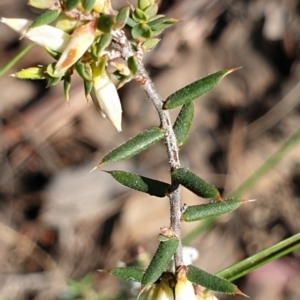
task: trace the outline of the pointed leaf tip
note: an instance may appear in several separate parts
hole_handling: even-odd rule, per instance
[[[164,109],[172,109],[179,106],[183,105],[200,97],[208,92],[218,85],[223,78],[227,75],[240,68],[231,68],[233,69],[228,69],[217,72],[200,79],[188,85],[177,91],[168,97],[165,102],[163,106]]]
[[[250,298],[251,297],[245,294],[240,290],[237,288],[236,287],[235,295],[238,295],[246,297],[246,298]]]

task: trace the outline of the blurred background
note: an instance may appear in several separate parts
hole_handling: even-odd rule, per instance
[[[136,83],[131,82],[119,90],[123,108],[123,131],[119,134],[109,122],[101,117],[92,104],[86,102],[80,79],[74,76],[69,105],[64,101],[62,84],[46,89],[46,82],[22,81],[9,76],[20,69],[41,64],[48,64],[51,60],[43,49],[36,46],[0,80],[0,299],[8,300],[71,299],[91,299],[100,291],[103,299],[130,299],[130,287],[97,270],[134,262],[138,254],[146,252],[152,255],[158,244],[156,237],[160,226],[169,226],[168,200],[149,196],[127,189],[99,170],[89,173],[108,151],[150,126],[159,124],[157,114]],[[216,186],[225,195],[237,187],[274,153],[284,141],[299,129],[300,123],[300,2],[296,0],[197,0],[173,1],[161,0],[159,12],[182,21],[165,32],[158,47],[150,53],[145,54],[144,60],[160,94],[165,98],[178,89],[204,76],[222,69],[242,66],[243,68],[225,78],[218,87],[195,103],[196,115],[188,141],[180,150],[182,166],[189,167],[200,176]],[[234,213],[219,218],[215,225],[191,238],[188,244],[198,249],[200,255],[195,264],[206,271],[215,273],[234,263],[300,231],[300,145],[296,145],[276,167],[242,196],[246,199],[258,199],[255,203],[244,205]],[[300,251],[263,267],[235,282],[240,289],[254,300],[267,299],[300,299]],[[168,164],[163,142],[125,162],[112,164],[109,168],[133,172],[169,182]],[[20,38],[5,25],[0,24],[0,68],[30,43]],[[1,0],[0,17],[35,19],[37,12],[27,6],[25,0]],[[200,199],[183,188],[183,202],[189,205],[201,203]],[[200,224],[183,224],[183,234],[187,234]],[[127,5],[126,1],[112,1],[115,9]],[[219,295],[220,299],[241,299],[241,297]],[[174,121],[178,110],[170,112]]]

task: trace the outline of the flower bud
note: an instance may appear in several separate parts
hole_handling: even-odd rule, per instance
[[[25,19],[13,19],[1,18],[0,21],[8,26],[23,37],[24,36],[36,44],[57,52],[62,52],[68,44],[70,40],[70,35],[59,29],[48,25],[44,25],[32,28],[28,30],[29,27],[32,21]]]
[[[182,265],[178,271],[176,279],[177,279],[177,281],[175,287],[175,300],[197,300],[192,282],[189,281],[186,276],[187,271],[187,267]]]
[[[65,71],[79,60],[93,43],[95,35],[94,36],[96,25],[96,20],[92,20],[86,24],[77,28],[72,34],[70,40],[68,44],[62,53],[56,65],[55,69],[56,73],[64,72]]]
[[[94,81],[93,90],[93,94],[92,98],[95,105],[101,113],[103,117],[108,117],[108,118],[120,133],[121,129],[122,130],[121,126],[122,114],[122,110],[120,101],[117,90],[109,75],[107,71],[100,72],[97,68],[93,68],[93,83]]]

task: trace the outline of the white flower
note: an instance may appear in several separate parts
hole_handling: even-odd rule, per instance
[[[105,70],[104,73],[98,76],[93,77],[94,80],[93,93],[94,94],[92,98],[95,105],[103,116],[108,118],[116,128],[119,132],[123,129],[121,127],[122,115],[122,110],[120,101],[117,90],[108,73]]]
[[[70,35],[59,29],[48,25],[44,25],[32,28],[28,30],[29,27],[32,21],[25,19],[0,18],[2,19],[0,21],[8,26],[23,37],[27,38],[36,44],[57,52],[62,52],[70,41]]]
[[[177,278],[176,276],[177,281],[175,287],[175,300],[197,300],[193,286],[192,282],[189,281],[186,276],[187,268],[186,266],[181,266],[179,270],[178,269]]]

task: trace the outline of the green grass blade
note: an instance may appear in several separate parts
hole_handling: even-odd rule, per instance
[[[4,75],[7,72],[20,60],[25,56],[34,45],[35,44],[30,44],[23,49],[12,59],[2,68],[0,70],[0,77]]]
[[[225,278],[230,281],[233,281],[247,274],[261,266],[266,264],[271,261],[275,260],[297,249],[300,247],[300,233],[292,236],[250,257],[217,273],[216,275]]]

